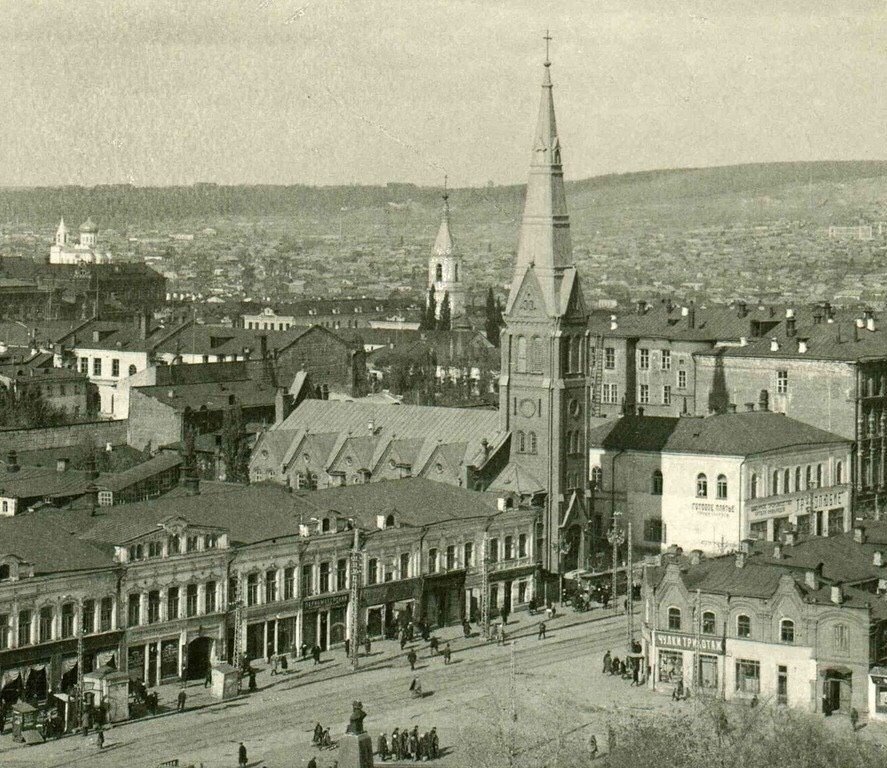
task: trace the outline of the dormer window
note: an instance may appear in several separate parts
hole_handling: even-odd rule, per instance
[[[148,544],[148,558],[160,557],[162,554],[162,546],[160,541],[153,541]]]
[[[178,535],[171,535],[168,540],[168,555],[174,555],[179,554],[180,548],[180,543]]]
[[[187,537],[186,542],[186,552],[191,553],[197,551],[198,547],[198,541],[199,537],[196,535],[192,535]]]
[[[213,549],[217,548],[218,544],[218,538],[216,534],[206,534],[204,542],[204,549]]]

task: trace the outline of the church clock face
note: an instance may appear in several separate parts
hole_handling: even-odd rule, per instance
[[[521,415],[527,418],[533,417],[536,412],[536,407],[535,402],[531,399],[522,399],[519,404],[519,408]]]

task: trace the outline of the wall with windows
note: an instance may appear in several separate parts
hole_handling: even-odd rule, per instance
[[[88,376],[90,381],[97,386],[100,400],[99,410],[103,416],[116,419],[127,418],[126,395],[120,395],[118,391],[119,386],[127,377],[148,367],[148,353],[144,351],[131,351],[123,349],[107,349],[84,347],[76,347],[73,351],[78,371]]]

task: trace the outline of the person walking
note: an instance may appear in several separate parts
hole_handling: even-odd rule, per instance
[[[598,746],[596,737],[593,733],[590,737],[588,747],[589,753],[589,757],[592,761],[596,758],[598,751]]]
[[[350,638],[346,638],[344,641],[344,648],[346,659],[351,657],[350,656]]]
[[[402,652],[406,645],[407,641],[407,636],[405,631],[402,631],[400,638],[400,649]]]
[[[463,629],[463,635],[465,639],[469,638],[471,634],[471,627],[469,622],[467,619],[463,619],[462,625]]]
[[[371,638],[367,635],[364,640],[364,651],[366,656],[369,656],[371,653]]]
[[[610,674],[613,675],[618,674],[619,670],[619,666],[620,662],[618,657],[614,656],[611,662],[611,669]]]
[[[314,665],[319,665],[321,658],[321,650],[319,646],[315,644],[312,648],[312,651],[311,651],[314,663]]]
[[[411,668],[411,672],[415,670],[415,665],[417,660],[417,656],[415,650],[411,649],[409,653],[407,654],[407,658]]]
[[[248,686],[249,692],[255,692],[257,689],[256,676],[256,672],[252,668],[249,671]]]
[[[437,759],[439,756],[439,739],[436,731],[436,727],[432,727],[430,734],[430,757],[433,759]]]
[[[849,716],[850,721],[852,729],[854,732],[858,730],[859,715],[859,711],[854,707],[850,709]]]
[[[509,607],[506,605],[508,604],[503,604],[500,610],[500,615],[502,620],[502,624],[507,626],[510,613]]]
[[[99,729],[97,733],[96,739],[96,743],[99,750],[102,750],[104,746],[104,735],[103,730]]]
[[[184,687],[179,690],[177,701],[177,711],[182,712],[185,710],[185,704],[187,696],[186,692]]]
[[[414,761],[418,761],[420,759],[419,750],[419,739],[418,726],[415,726],[409,736],[409,745],[410,753]]]
[[[451,649],[449,643],[447,643],[444,648],[442,653],[445,665],[450,664],[451,658]]]
[[[395,761],[401,761],[401,746],[399,729],[395,726],[391,736],[391,752]]]
[[[247,750],[243,742],[240,741],[238,751],[238,765],[242,767],[243,766],[247,766],[248,763]]]
[[[539,623],[537,639],[546,639],[546,626],[544,622]]]
[[[603,658],[603,665],[602,674],[609,674],[611,671],[611,665],[612,659],[610,650],[607,650]]]
[[[309,761],[306,767],[307,768],[318,768],[316,758],[315,756],[312,756]]]
[[[212,683],[212,670],[210,666],[208,666],[205,674],[204,683],[204,688],[211,687]]]
[[[382,732],[378,738],[377,745],[377,753],[379,757],[380,761],[385,761],[388,757],[388,746],[386,734]]]
[[[400,736],[400,747],[401,759],[406,759],[409,755],[409,736],[408,729],[405,728],[401,731]]]
[[[439,646],[439,641],[436,636],[432,636],[429,643],[430,652],[430,656],[434,657],[433,656],[437,655]]]
[[[317,722],[314,728],[313,733],[313,742],[315,746],[319,746],[323,732],[323,728],[319,722]]]
[[[634,659],[632,662],[632,686],[640,686],[640,664],[638,659]]]

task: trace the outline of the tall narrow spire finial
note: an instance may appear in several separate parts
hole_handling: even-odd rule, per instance
[[[551,65],[550,58],[550,51],[549,49],[550,43],[553,38],[551,37],[548,29],[547,28],[544,36],[546,52],[544,66],[548,67]]]

